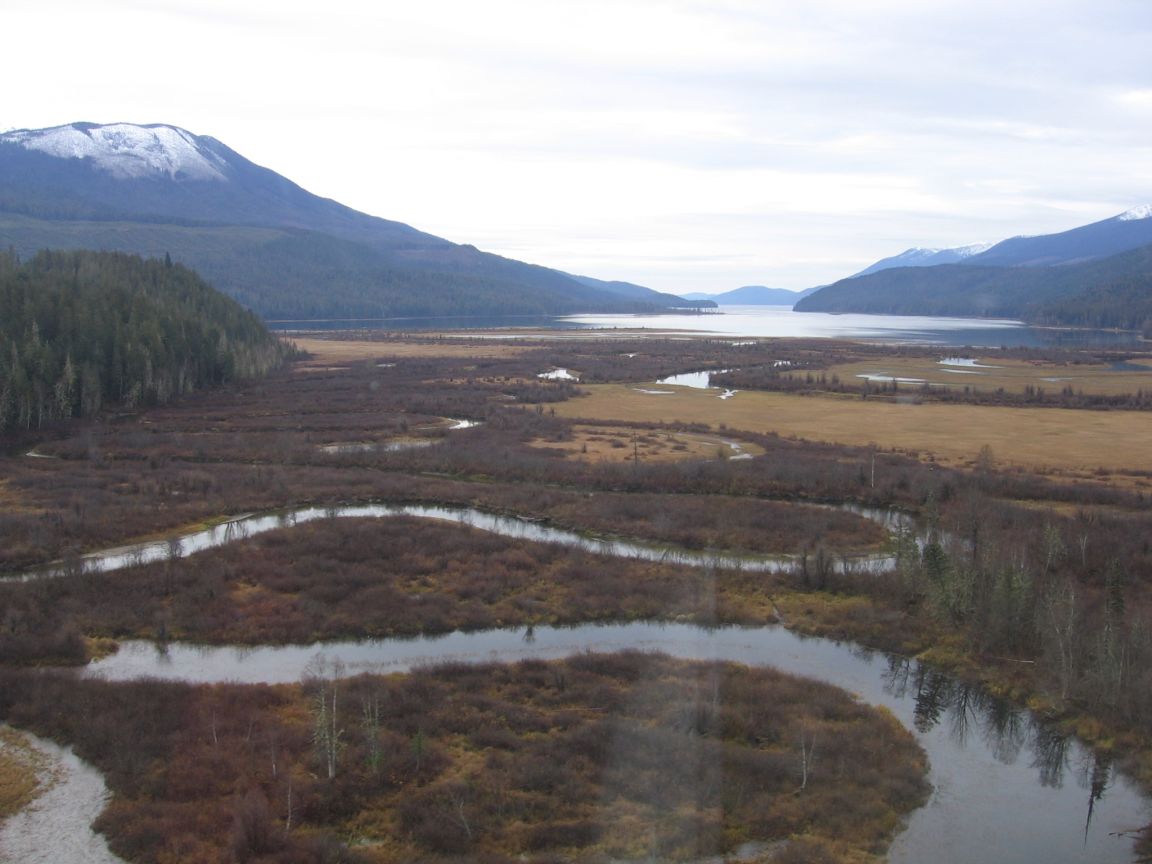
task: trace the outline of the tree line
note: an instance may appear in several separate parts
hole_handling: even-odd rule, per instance
[[[133,407],[161,403],[196,389],[263,374],[284,360],[290,349],[267,331],[260,319],[214,289],[191,270],[171,262],[112,252],[76,251],[42,251],[26,262],[11,250],[0,254],[0,432],[35,429],[55,420],[91,416],[107,406]]]

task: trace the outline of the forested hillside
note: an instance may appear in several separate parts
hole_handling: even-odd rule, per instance
[[[0,254],[0,431],[36,428],[52,420],[93,414],[103,406],[160,403],[197,388],[262,374],[284,361],[288,348],[266,330],[258,318],[205,283],[195,272],[166,260],[147,260],[128,254],[105,252],[41,252],[25,263],[12,251]]]
[[[648,313],[713,304],[691,302],[636,285],[581,277],[489,253],[422,232],[403,223],[368,215],[311,193],[281,175],[253,163],[215,139],[165,125],[75,123],[50,129],[0,133],[0,244],[28,257],[41,249],[97,249],[171,258],[197,271],[219,289],[266,319],[345,318],[481,315],[561,315],[582,312]]]
[[[798,302],[797,311],[919,315],[945,315],[1018,318],[1048,324],[1152,330],[1152,246],[1145,246],[1105,258],[1081,263],[1047,267],[1010,267],[957,264],[887,269],[867,275],[841,280]]]
[[[1123,260],[1131,266],[1119,268],[1112,274],[1104,273],[1081,294],[1075,297],[1050,301],[1039,306],[1031,317],[1039,323],[1105,328],[1142,330],[1146,338],[1152,338],[1152,246],[1115,256],[1117,260]]]

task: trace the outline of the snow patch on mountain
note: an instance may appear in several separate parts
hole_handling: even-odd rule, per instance
[[[990,242],[984,242],[955,248],[951,250],[957,254],[960,258],[968,257],[979,254],[991,248],[996,243]]]
[[[990,243],[979,243],[960,247],[938,248],[914,247],[889,260],[897,261],[901,260],[912,261],[918,261],[941,257],[960,259],[972,256],[987,250],[994,244]]]
[[[97,168],[119,179],[143,179],[160,176],[174,179],[226,181],[227,162],[199,144],[196,136],[180,128],[164,125],[140,126],[126,123],[103,125],[78,123],[41,130],[20,130],[0,136],[4,140],[20,144],[26,148],[61,158],[90,159]]]
[[[861,276],[887,269],[905,267],[922,267],[957,263],[985,251],[995,245],[991,243],[979,243],[960,247],[938,248],[912,247],[897,255],[878,261],[854,275]]]
[[[1128,210],[1116,217],[1117,221],[1132,221],[1152,218],[1152,205],[1144,204]]]

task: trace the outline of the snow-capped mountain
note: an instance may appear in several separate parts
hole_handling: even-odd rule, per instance
[[[1145,204],[1130,209],[1118,215],[1115,220],[1121,222],[1142,220],[1152,218],[1152,204]]]
[[[167,124],[75,123],[40,130],[19,130],[0,134],[0,245],[28,255],[42,248],[95,248],[171,257],[196,269],[219,288],[266,317],[372,317],[477,314],[561,314],[584,311],[660,311],[685,301],[634,285],[583,278],[497,256],[420,231],[403,223],[371,216],[313,194],[275,172],[251,162],[216,139]]]
[[[0,209],[53,219],[142,220],[159,223],[239,224],[306,228],[364,242],[442,247],[453,244],[400,223],[368,216],[329,200],[315,196],[275,172],[257,165],[215,139],[166,124],[145,125],[77,123],[40,130],[21,130],[0,134]]]
[[[1055,234],[1013,237],[996,244],[987,250],[966,260],[970,264],[1004,266],[1049,266],[1088,261],[1120,253],[1152,243],[1152,205],[1139,205],[1110,218]]]
[[[922,267],[957,263],[987,250],[993,246],[990,242],[951,248],[933,248],[913,247],[897,255],[882,259],[853,275],[861,276],[887,269],[901,267]]]
[[[100,125],[89,123],[76,123],[68,125],[36,130],[16,130],[0,137],[28,149],[60,158],[90,160],[94,167],[118,179],[140,179],[162,177],[173,179],[214,180],[226,180],[227,161],[213,150],[214,139],[200,138],[181,128],[159,124],[140,126],[123,123]]]
[[[912,267],[930,267],[946,264],[959,264],[1005,266],[1048,266],[1087,261],[1112,255],[1152,243],[1152,205],[1139,205],[1111,218],[1056,234],[1017,236],[995,243],[984,243],[944,249],[914,247],[894,256],[882,259],[848,278],[855,278],[890,269]]]
[[[1115,327],[1152,331],[1152,206],[1141,205],[1104,220],[1056,234],[1014,237],[949,264],[919,253],[928,250],[913,250],[877,264],[862,273],[827,286],[796,304],[796,311],[1010,317],[1080,326]]]

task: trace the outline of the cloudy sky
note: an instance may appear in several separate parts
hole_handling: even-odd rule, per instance
[[[1145,0],[574,0],[444,0],[300,3],[292,0],[4,0],[0,129],[45,127],[75,121],[169,123],[213,137],[322,196],[483,249],[587,275],[635,281],[662,290],[719,292],[749,283],[799,289],[837,279],[911,246],[953,246],[1076,227],[1152,201],[1152,4]]]

